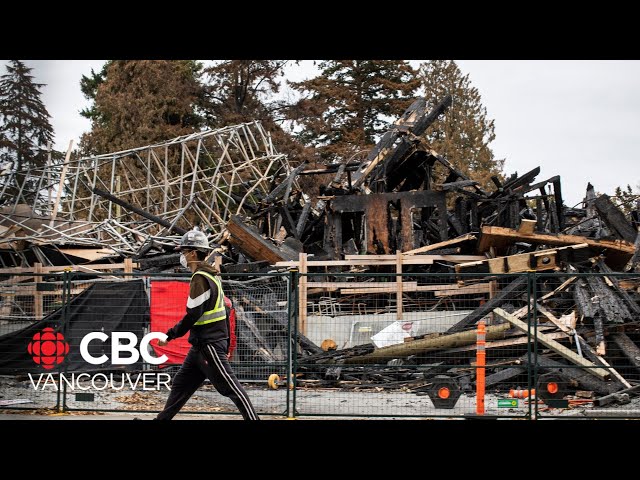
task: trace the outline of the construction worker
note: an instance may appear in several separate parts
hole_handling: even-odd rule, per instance
[[[190,330],[189,341],[192,345],[181,367],[173,380],[171,391],[164,408],[157,416],[157,420],[169,420],[173,418],[207,377],[219,393],[231,399],[239,410],[245,420],[259,420],[246,392],[234,374],[228,361],[230,342],[229,326],[224,301],[224,294],[218,272],[204,261],[211,249],[205,234],[197,230],[190,230],[182,237],[180,245],[175,249],[181,252],[180,263],[193,272],[185,316],[175,325],[166,332],[167,341],[159,341],[158,346],[165,346],[169,341],[182,336]]]

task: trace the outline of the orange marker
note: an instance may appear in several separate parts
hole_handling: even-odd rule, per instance
[[[486,344],[486,335],[485,322],[483,321],[478,322],[477,335],[476,371],[476,411],[477,415],[484,415],[485,407],[485,372],[486,350],[485,352]]]

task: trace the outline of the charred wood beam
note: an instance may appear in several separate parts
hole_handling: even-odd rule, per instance
[[[359,169],[354,175],[353,187],[358,188],[369,178],[370,174],[382,164],[391,155],[396,151],[398,147],[396,143],[401,135],[405,137],[407,129],[403,126],[415,122],[417,118],[423,116],[426,106],[426,100],[423,98],[418,98],[411,104],[403,114],[383,136],[369,153],[363,166],[366,165],[363,169]],[[400,143],[409,147],[406,141]]]
[[[612,273],[614,273],[606,264],[602,259],[599,259],[597,263],[598,267],[601,272],[609,275],[607,278],[611,283],[614,286],[612,287],[620,298],[622,298],[629,308],[636,316],[640,316],[640,305],[631,297],[627,291],[621,288],[617,277]]]
[[[444,166],[458,178],[465,180],[471,180],[471,179],[455,167],[445,158],[440,155],[432,150],[428,152],[438,161],[438,162]],[[473,185],[473,187],[477,193],[479,193],[483,197],[488,198],[489,196],[486,192],[477,185]],[[454,177],[447,177],[446,183],[452,183],[449,179]],[[459,191],[464,192],[464,189]]]
[[[543,218],[542,201],[540,198],[536,198],[536,230],[539,231],[543,231],[544,227]]]
[[[547,193],[546,186],[540,187],[540,191],[546,214],[546,221],[549,225],[549,229],[552,233],[556,231],[553,224],[552,217],[550,213],[550,204]],[[545,229],[543,228],[541,231]]]
[[[559,231],[562,231],[565,227],[565,218],[563,214],[563,200],[561,190],[561,186],[560,177],[559,177],[553,179],[554,193],[555,204]]]
[[[146,270],[150,268],[162,266],[170,266],[179,264],[180,253],[173,253],[172,254],[160,255],[144,258],[136,259],[140,266],[140,270]]]
[[[286,205],[283,205],[279,210],[281,214],[283,225],[287,232],[289,234],[293,235],[297,239],[299,239],[297,231],[297,224],[293,219]]]
[[[265,271],[269,267],[269,263],[265,261],[258,261],[256,262],[251,262],[232,264],[224,264],[221,266],[223,273],[255,273]]]
[[[164,219],[151,214],[129,203],[119,199],[109,193],[94,187],[91,191],[95,194],[98,195],[143,217],[165,227],[171,231],[183,236],[187,231],[187,230],[172,224]]]
[[[401,185],[400,191],[407,191],[419,189],[423,183],[430,184],[431,166],[428,161],[431,157],[422,150],[417,150],[408,156],[396,166],[393,168],[385,170],[384,174],[387,191],[392,191]],[[424,190],[429,189],[427,184]]]
[[[276,200],[280,195],[283,195],[290,190],[292,183],[299,174],[299,173],[303,171],[306,166],[306,163],[302,163],[302,164],[292,170],[290,174],[275,187],[265,198],[262,202],[267,204],[272,202]]]
[[[460,220],[462,227],[462,233],[466,233],[469,231],[468,228],[469,219],[468,218],[468,208],[467,203],[468,203],[466,199],[462,197],[458,197],[455,201],[455,206],[454,208],[455,212],[455,216]]]
[[[400,238],[396,239],[397,247],[402,250],[409,250],[413,248],[413,233],[412,210],[419,208],[436,207],[438,214],[435,232],[443,241],[448,239],[448,229],[446,213],[445,192],[423,191],[405,192],[360,195],[352,195],[335,197],[331,202],[331,208],[338,220],[328,217],[325,226],[325,240],[324,249],[340,247],[342,243],[340,227],[342,213],[364,212],[367,226],[367,251],[374,253],[390,253],[390,241],[394,238],[394,232],[390,232],[389,203],[400,204],[400,219],[402,227]]]
[[[397,164],[410,154],[413,149],[415,149],[416,142],[413,138],[421,137],[429,126],[436,121],[438,117],[448,109],[452,103],[452,99],[451,95],[447,95],[444,99],[437,104],[429,114],[418,117],[411,128],[409,129],[410,137],[406,136],[402,136],[397,146],[388,153],[379,164],[382,168],[376,167],[376,170],[384,172],[393,170]],[[365,177],[363,176],[354,183],[355,187],[359,186]],[[371,177],[375,178],[379,176],[379,172],[373,171]]]
[[[636,369],[640,370],[640,349],[633,341],[629,336],[622,332],[610,335],[615,343],[630,362]]]
[[[598,277],[589,276],[585,278],[589,285],[591,292],[595,295],[589,300],[597,305],[596,310],[600,312],[603,319],[605,319],[610,323],[622,323],[633,320],[633,316],[625,304],[607,285],[602,278]]]
[[[630,242],[634,242],[636,238],[637,232],[626,218],[622,211],[617,207],[613,203],[608,195],[603,194],[595,200],[594,205],[600,216],[612,232],[624,240]]]
[[[628,398],[625,399],[620,397],[621,395],[628,394],[632,394],[636,395],[640,393],[640,385],[638,385],[633,387],[617,391],[610,394],[597,399],[594,402],[594,406],[599,407],[607,405],[611,403],[617,402],[621,400],[625,403],[628,403]]]
[[[263,260],[273,264],[279,261],[294,260],[298,258],[287,255],[276,247],[268,240],[264,239],[259,233],[250,227],[244,224],[240,217],[233,215],[227,224],[227,229],[231,235],[229,241],[239,249],[244,254],[250,258],[257,261]]]
[[[541,187],[545,186],[550,183],[553,183],[560,180],[560,176],[555,176],[546,180],[530,185],[524,185],[513,190],[514,193],[521,194],[525,194],[534,190],[540,189]]]
[[[297,238],[300,239],[305,228],[311,209],[311,202],[307,201],[304,205],[296,226]]]
[[[536,167],[530,171],[505,183],[502,188],[505,190],[514,190],[529,183],[534,180],[536,176],[540,173],[540,167]]]
[[[460,221],[455,215],[451,213],[447,213],[448,222],[454,230],[456,233],[456,235],[460,236],[464,234],[465,230],[462,223]]]
[[[488,375],[485,380],[485,386],[490,387],[497,384],[515,377],[526,373],[526,367],[513,367],[501,369],[495,373]]]
[[[438,184],[434,186],[434,190],[439,191],[444,191],[455,190],[470,186],[474,186],[479,184],[479,182],[471,180],[464,180],[448,183]]]
[[[459,332],[474,324],[479,320],[491,313],[495,308],[499,307],[505,303],[513,301],[527,291],[528,279],[526,276],[519,276],[504,288],[494,297],[447,330],[447,333]]]
[[[628,270],[634,272],[640,272],[640,228],[635,241],[634,247],[635,245],[635,251],[628,263]]]
[[[531,364],[529,364],[529,359],[528,355],[523,355],[520,359],[525,367],[536,368],[549,372],[557,373],[566,377],[576,382],[580,388],[601,394],[606,395],[616,391],[620,388],[617,383],[606,382],[580,369],[554,360],[546,356],[540,355],[535,356],[531,354]]]

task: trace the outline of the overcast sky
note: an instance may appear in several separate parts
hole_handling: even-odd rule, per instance
[[[472,84],[478,88],[489,116],[495,120],[496,140],[491,144],[496,158],[506,158],[505,173],[517,172],[521,174],[537,166],[541,167],[540,180],[561,174],[563,194],[567,205],[571,206],[581,201],[588,180],[601,192],[612,194],[615,187],[629,183],[635,188],[640,182],[640,163],[637,158],[640,148],[640,61],[503,61],[457,60],[461,70],[469,74]],[[62,61],[41,61],[27,61],[37,82],[47,84],[42,90],[45,104],[52,117],[57,150],[66,151],[70,139],[76,144],[81,134],[89,129],[90,123],[77,113],[88,104],[80,92],[79,81],[82,75],[101,68],[104,60]],[[298,81],[317,72],[310,61],[286,70],[290,79]],[[415,67],[421,62],[411,61]]]

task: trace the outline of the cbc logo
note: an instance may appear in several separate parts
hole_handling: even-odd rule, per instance
[[[57,333],[51,328],[46,328],[39,332],[35,333],[32,340],[28,345],[28,351],[35,363],[40,365],[45,369],[52,369],[57,364],[62,363],[69,350],[69,344],[65,341],[64,337],[61,333]]]

